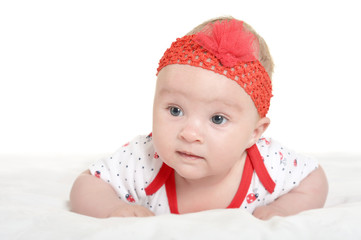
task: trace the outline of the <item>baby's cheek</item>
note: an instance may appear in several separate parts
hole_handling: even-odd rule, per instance
[[[166,143],[164,140],[164,139],[157,137],[160,135],[155,135],[153,132],[153,144],[155,153],[154,154],[154,158],[163,160],[167,158]]]

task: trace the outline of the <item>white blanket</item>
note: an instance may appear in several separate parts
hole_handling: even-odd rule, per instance
[[[68,198],[73,181],[90,163],[102,156],[0,156],[0,239],[248,239],[252,240],[261,239],[361,239],[361,156],[331,155],[317,155],[328,177],[330,188],[329,195],[325,208],[321,209],[306,211],[294,216],[286,217],[275,217],[268,221],[261,221],[244,211],[239,209],[223,210],[216,210],[184,215],[168,215],[146,218],[121,218],[99,219],[79,215],[69,211]]]

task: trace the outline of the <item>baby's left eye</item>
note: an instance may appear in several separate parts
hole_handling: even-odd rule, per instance
[[[224,117],[220,115],[216,115],[212,117],[212,121],[213,123],[218,125],[225,124],[227,121],[228,120]]]
[[[179,116],[183,116],[183,113],[181,109],[176,107],[169,107],[169,112],[170,110],[171,115],[178,117]]]

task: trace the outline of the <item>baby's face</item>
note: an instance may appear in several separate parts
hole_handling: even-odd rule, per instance
[[[246,149],[254,144],[254,131],[259,119],[258,113],[249,95],[235,82],[223,76],[202,68],[185,65],[169,65],[159,72],[155,94],[153,114],[153,138],[155,149],[160,157],[166,164],[175,169],[178,174],[187,179],[200,179],[227,174],[233,166],[244,159]]]

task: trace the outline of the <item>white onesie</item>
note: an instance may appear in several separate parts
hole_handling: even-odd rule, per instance
[[[96,162],[89,167],[91,174],[107,182],[114,188],[120,199],[131,204],[141,205],[149,209],[157,215],[169,213],[178,213],[176,194],[176,189],[173,169],[163,163],[155,151],[152,142],[151,134],[147,136],[139,136],[123,146],[110,157]],[[240,183],[239,188],[228,208],[242,208],[252,213],[256,207],[269,204],[282,195],[287,193],[295,187],[309,174],[318,167],[318,163],[315,159],[299,155],[283,147],[277,142],[271,139],[261,138],[254,146],[247,150],[248,154]]]

